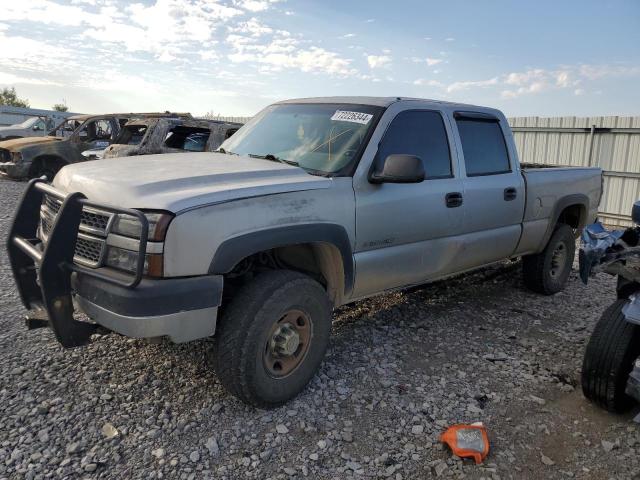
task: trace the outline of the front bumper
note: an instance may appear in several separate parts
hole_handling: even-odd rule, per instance
[[[0,162],[0,174],[11,178],[18,179],[22,179],[28,177],[29,169],[30,165],[27,165],[23,163],[5,162]]]
[[[8,237],[7,249],[13,273],[22,302],[28,310],[45,310],[48,319],[47,323],[63,346],[72,347],[86,344],[101,325],[117,332],[136,337],[153,337],[167,335],[176,341],[186,341],[211,335],[215,329],[216,316],[222,295],[222,277],[216,276],[153,280],[143,278],[144,256],[146,251],[148,224],[146,217],[140,211],[95,204],[79,193],[65,194],[36,178],[30,182],[16,212]],[[96,208],[114,213],[123,213],[136,217],[141,224],[141,232],[136,273],[131,275],[116,272],[106,268],[93,269],[74,263],[73,259],[83,207]],[[44,246],[36,236],[40,215],[40,208],[45,194],[58,197],[62,201]],[[98,324],[74,320],[74,298],[77,306]]]
[[[145,279],[134,289],[126,288],[106,282],[97,278],[74,274],[71,281],[76,306],[97,323],[111,330],[130,337],[145,338],[168,336],[175,344],[206,337],[213,335],[216,327],[217,310],[222,298],[223,277],[218,275],[156,280]]]

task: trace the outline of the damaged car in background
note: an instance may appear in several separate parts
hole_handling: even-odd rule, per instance
[[[16,179],[34,178],[44,176],[48,179],[52,179],[59,170],[66,165],[80,162],[100,157],[100,152],[114,141],[122,128],[130,119],[143,117],[172,115],[185,117],[191,114],[171,114],[167,112],[161,113],[120,113],[96,115],[75,115],[67,118],[44,137],[15,139],[0,142],[0,174]]]
[[[632,214],[633,226],[626,229],[609,231],[599,223],[588,226],[583,232],[582,243],[579,253],[580,276],[585,285],[591,275],[602,272],[617,276],[617,300],[610,305],[602,315],[591,336],[584,355],[581,382],[584,395],[593,402],[611,412],[624,412],[640,401],[640,200],[633,205]]]
[[[182,116],[168,116],[166,117],[147,117],[131,120],[124,126],[115,141],[105,149],[102,157],[107,158],[166,153],[195,152],[214,151],[228,138],[240,128],[243,124],[216,120],[200,119]]]

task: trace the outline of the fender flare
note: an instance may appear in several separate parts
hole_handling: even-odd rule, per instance
[[[584,215],[582,215],[579,221],[579,228],[583,228],[585,226],[586,220],[589,210],[589,206],[590,202],[588,197],[584,194],[577,193],[565,196],[558,199],[549,218],[549,222],[542,241],[541,244],[541,250],[545,248],[550,238],[554,231],[561,213],[566,208],[573,205],[580,205],[584,207]]]
[[[345,296],[350,295],[353,289],[355,270],[353,254],[350,239],[345,229],[342,225],[327,223],[318,223],[278,227],[249,233],[227,239],[217,248],[208,270],[210,274],[222,274],[230,272],[237,263],[249,256],[270,249],[300,244],[319,243],[327,243],[336,247],[339,251],[342,258],[344,274],[344,283]]]

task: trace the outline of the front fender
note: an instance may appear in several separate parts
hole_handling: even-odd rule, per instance
[[[275,248],[299,244],[322,243],[328,243],[334,245],[340,252],[342,259],[345,278],[345,297],[352,292],[354,280],[354,263],[353,254],[349,237],[345,228],[340,225],[328,223],[316,223],[285,226],[266,229],[238,236],[225,240],[216,251],[209,267],[209,274],[224,274],[230,272],[236,264],[243,259],[259,252]]]

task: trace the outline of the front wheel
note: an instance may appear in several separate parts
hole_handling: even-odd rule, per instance
[[[622,311],[628,299],[620,299],[611,305],[603,314],[596,326],[591,336],[584,355],[581,379],[583,393],[585,397],[605,409],[612,412],[622,412],[628,409],[634,404],[634,400],[625,393],[627,381],[636,359],[640,354],[640,327],[627,322]]]
[[[275,407],[284,403],[298,394],[314,376],[321,363],[327,348],[331,325],[331,305],[324,289],[319,283],[305,275],[290,270],[279,270],[262,273],[246,285],[234,296],[220,321],[214,338],[213,363],[221,383],[231,393],[246,403],[263,408]]]
[[[572,228],[565,224],[559,224],[556,228],[543,251],[537,254],[523,257],[523,277],[525,285],[533,291],[547,295],[552,295],[564,289],[570,274],[575,254],[575,240]]]
[[[30,175],[31,178],[37,178],[46,177],[47,181],[51,182],[61,168],[65,166],[65,163],[57,159],[51,158],[37,159],[31,170]]]

